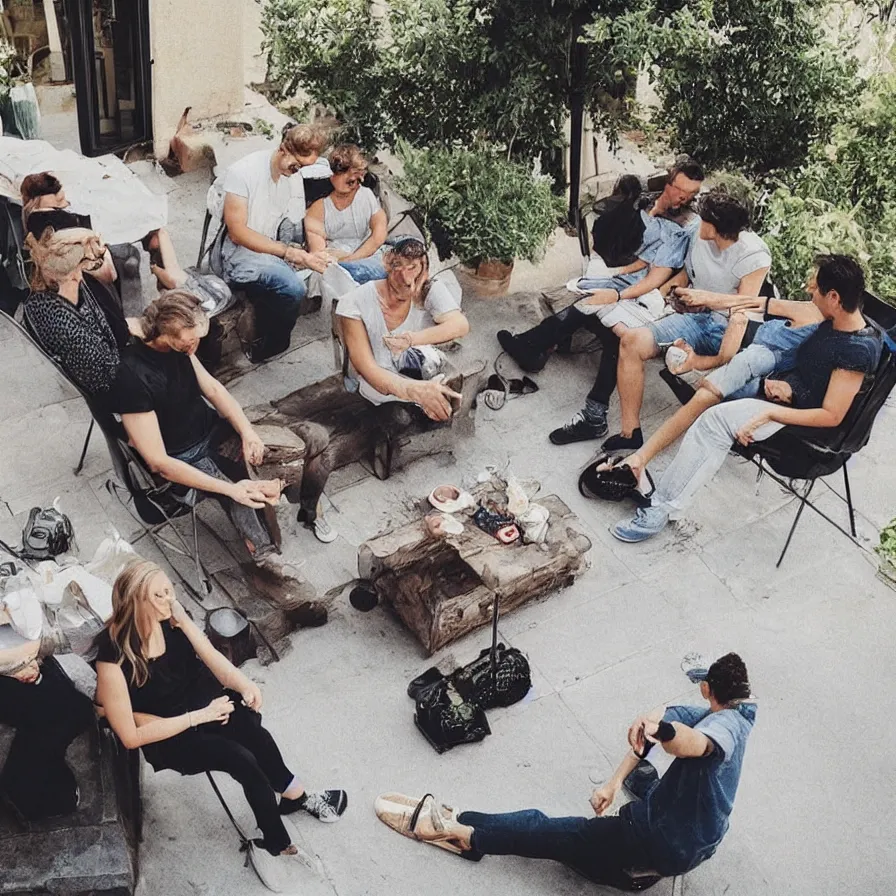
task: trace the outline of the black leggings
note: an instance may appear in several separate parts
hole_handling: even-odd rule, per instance
[[[19,811],[30,821],[75,811],[77,787],[75,777],[65,761],[66,750],[73,739],[94,720],[94,711],[90,700],[78,692],[54,660],[48,659],[42,663],[40,683],[27,684],[7,676],[0,676],[0,721],[17,729],[0,778],[0,786]]]
[[[620,340],[612,330],[604,326],[595,315],[584,314],[573,305],[544,320],[535,327],[520,336],[534,351],[543,352],[569,339],[580,329],[585,329],[597,336],[602,346],[600,362],[594,385],[589,393],[588,398],[607,406],[616,387]]]
[[[287,768],[272,735],[261,725],[261,715],[243,706],[239,693],[229,690],[224,693],[234,701],[234,710],[226,725],[211,723],[198,726],[172,738],[143,747],[144,754],[155,770],[170,768],[188,776],[214,770],[225,772],[240,783],[263,836],[266,849],[276,856],[291,843],[280,816],[275,793],[283,794],[293,779],[293,773]]]

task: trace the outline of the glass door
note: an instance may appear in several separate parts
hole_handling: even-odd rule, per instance
[[[66,0],[66,11],[72,42],[72,55],[82,153],[89,156],[121,151],[151,138],[151,93],[148,0]]]

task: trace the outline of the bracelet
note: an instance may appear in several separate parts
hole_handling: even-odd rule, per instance
[[[657,731],[654,736],[660,742],[665,743],[673,739],[676,735],[676,729],[670,722],[664,721],[660,721],[658,725]]]
[[[192,711],[191,711],[187,713],[188,719],[189,728],[195,728],[195,725],[192,718]]]
[[[616,289],[617,290],[614,290],[616,294],[616,302],[619,302],[621,299],[621,294],[620,290]]]

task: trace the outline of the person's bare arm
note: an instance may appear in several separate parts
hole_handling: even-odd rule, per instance
[[[380,209],[371,216],[369,221],[370,235],[356,250],[343,258],[344,261],[352,261],[371,257],[383,244],[388,234],[388,223],[385,211]]]
[[[648,262],[641,259],[636,259],[635,261],[628,265],[622,267],[616,270],[616,275],[624,275],[632,273],[635,273],[648,267]]]
[[[452,410],[450,401],[452,397],[459,400],[461,396],[437,381],[417,381],[385,369],[378,364],[373,354],[367,330],[362,320],[343,317],[342,324],[345,346],[353,366],[359,375],[374,389],[384,395],[391,395],[399,399],[419,404],[427,415],[436,420],[446,420],[450,418]]]
[[[672,275],[674,269],[667,267],[652,267],[648,273],[641,280],[634,284],[625,288],[619,292],[619,299],[634,299],[662,286]]]
[[[230,423],[242,440],[244,457],[250,464],[261,464],[264,454],[264,445],[245,415],[240,405],[220,382],[209,373],[194,354],[190,358],[202,394],[212,405],[219,414]]]
[[[688,277],[686,269],[681,269],[662,284],[658,288],[663,298],[667,297],[672,290],[677,287],[686,287],[688,283]]]
[[[753,433],[762,425],[772,422],[788,425],[823,428],[836,427],[841,423],[863,383],[864,373],[838,369],[832,373],[822,406],[818,408],[794,408],[770,402],[763,411],[744,425],[736,434],[737,440],[742,444],[747,445],[753,442]],[[767,381],[765,389],[775,391],[777,381]],[[782,396],[778,393],[774,396],[780,400]]]
[[[223,220],[227,228],[228,235],[233,243],[255,252],[272,255],[281,258],[285,258],[288,248],[285,243],[272,239],[254,230],[248,226],[248,200],[244,197],[231,193],[226,192],[223,211]]]
[[[171,457],[167,454],[158,424],[158,419],[154,411],[122,415],[122,422],[130,442],[152,471],[167,480],[209,493],[221,494],[247,506],[261,508],[268,499],[259,484],[244,480],[238,483],[231,483],[211,476],[184,462]]]
[[[320,199],[312,204],[305,213],[304,226],[307,249],[312,253],[323,252],[327,247],[327,237],[324,223],[325,219],[324,200]]]
[[[814,303],[807,301],[784,300],[772,297],[756,296],[749,296],[741,299],[737,304],[732,306],[731,310],[759,313],[791,320],[796,327],[804,326],[823,321],[823,316]]]
[[[716,355],[706,356],[696,354],[691,346],[681,339],[675,341],[674,345],[685,350],[687,357],[677,366],[670,369],[673,374],[679,375],[692,371],[709,371],[728,363],[740,349],[747,329],[748,319],[745,313],[733,312],[730,317],[729,322],[722,340],[719,351]]]
[[[470,328],[468,320],[461,310],[457,309],[435,317],[436,325],[419,331],[405,331],[386,338],[387,344],[391,349],[401,351],[413,346],[438,345],[462,338],[468,334]]]
[[[736,292],[732,294],[727,294],[692,288],[678,288],[676,298],[683,304],[692,308],[705,308],[710,310],[723,311],[736,307],[743,308],[745,301],[755,298],[764,281],[769,269],[769,267],[755,270],[741,279]]]
[[[174,737],[199,724],[225,721],[233,709],[232,701],[225,697],[218,698],[202,709],[167,718],[141,714],[141,725],[136,724],[127,684],[121,667],[115,663],[97,662],[97,703],[101,705],[108,723],[126,749],[134,749]]]
[[[175,600],[172,604],[172,624],[183,631],[196,654],[223,687],[239,692],[247,706],[256,711],[260,710],[262,701],[260,689],[252,682],[221,653],[214,647],[206,636],[186,613],[181,604]]]

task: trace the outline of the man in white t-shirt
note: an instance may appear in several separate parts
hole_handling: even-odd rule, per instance
[[[336,313],[343,319],[343,333],[352,368],[360,387],[360,394],[377,406],[392,401],[414,403],[431,420],[439,422],[449,420],[452,414],[452,399],[459,401],[461,396],[443,384],[440,377],[427,378],[427,354],[433,346],[463,337],[469,332],[469,324],[457,302],[442,283],[429,280],[428,259],[425,245],[417,238],[409,237],[398,241],[384,256],[386,279],[369,282],[341,296]]]
[[[745,205],[721,189],[717,188],[702,196],[699,207],[701,223],[685,260],[685,271],[680,274],[680,286],[690,281],[692,287],[679,300],[684,311],[663,317],[645,327],[625,330],[621,336],[617,378],[621,411],[620,432],[604,441],[603,448],[608,452],[639,449],[644,443],[639,420],[643,397],[645,360],[659,356],[665,348],[682,339],[700,355],[718,355],[728,323],[728,309],[746,297],[758,295],[771,265],[771,255],[764,241],[749,229],[749,212]]]
[[[324,272],[327,260],[324,254],[307,252],[299,245],[303,240],[302,224],[305,216],[305,200],[301,168],[314,164],[328,142],[323,131],[311,125],[297,125],[286,131],[280,144],[274,152],[263,150],[248,155],[230,167],[223,177],[224,202],[223,219],[228,231],[222,249],[225,279],[243,286],[255,307],[258,338],[249,358],[255,363],[288,349],[291,332],[297,319],[300,305],[307,292],[306,281],[311,271]]]

